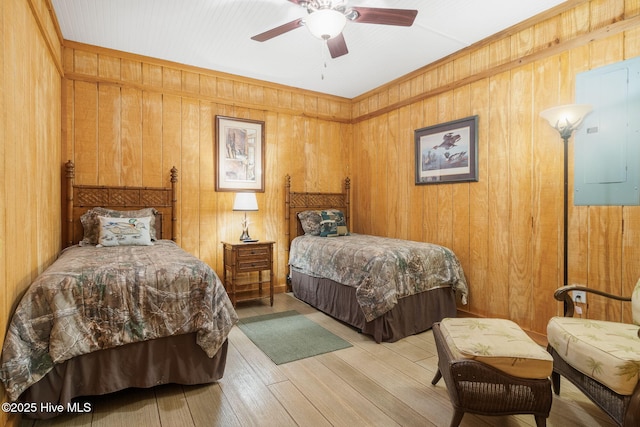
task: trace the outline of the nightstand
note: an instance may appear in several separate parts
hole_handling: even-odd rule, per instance
[[[224,249],[224,276],[223,281],[225,288],[235,308],[237,302],[269,298],[271,307],[273,303],[274,283],[275,278],[273,267],[273,249],[275,242],[271,241],[264,242],[236,243],[222,242]],[[269,291],[266,296],[262,284],[268,284]]]

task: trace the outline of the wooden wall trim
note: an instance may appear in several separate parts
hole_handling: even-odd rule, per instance
[[[352,107],[350,99],[240,76],[126,52],[64,40],[64,57],[65,79],[130,87],[146,91],[208,101],[234,107],[247,108],[260,111],[281,113],[342,123],[350,123]],[[141,70],[158,70],[163,77],[146,81],[139,76],[135,79],[125,78],[117,73],[103,73],[95,64],[103,60],[107,63],[140,64]],[[94,63],[91,67],[83,69],[78,67],[78,55]],[[228,82],[227,89],[218,94],[214,87],[217,82]],[[253,91],[259,91],[259,96],[242,96],[242,92]],[[163,82],[164,75],[172,76],[174,81]]]
[[[534,26],[569,10],[573,9],[582,4],[590,2],[592,0],[570,0],[504,30],[494,34],[467,47],[407,74],[389,82],[379,87],[353,98],[354,103],[360,102],[387,90],[389,87],[396,86],[409,81],[414,78],[438,67],[486,46],[494,42],[518,33],[518,32]]]
[[[385,114],[401,108],[473,83],[503,72],[570,50],[620,33],[631,29],[640,26],[640,15],[616,22],[563,42],[556,40],[556,43],[544,49],[508,62],[500,64],[483,71],[458,80],[452,83],[443,85],[439,87],[399,101],[374,111],[353,118],[352,123],[359,123]]]
[[[49,0],[43,0],[48,11],[49,16],[48,18],[52,21],[58,40],[58,49],[55,48],[53,42],[46,29],[43,21],[46,17],[42,17],[38,9],[35,5],[33,0],[27,0],[30,9],[35,20],[40,33],[43,39],[54,64],[60,76],[64,76],[64,70],[62,64],[62,39],[61,34],[57,20],[51,4]]]
[[[232,107],[247,108],[260,111],[274,113],[282,113],[295,116],[317,119],[346,124],[351,123],[351,119],[328,114],[303,112],[299,110],[277,106],[268,106],[268,108],[263,104],[231,100],[225,97],[215,96],[181,90],[176,90],[138,83],[126,82],[116,79],[89,75],[72,72],[66,72],[64,75],[65,79],[72,81],[80,81],[90,83],[103,84],[136,89],[147,92],[165,95],[172,95],[200,101],[208,101],[213,103],[224,104]]]
[[[281,84],[260,80],[200,67],[175,62],[118,50],[68,40],[64,40],[63,44],[65,48],[81,50],[103,55],[106,55],[134,61],[140,61],[149,64],[183,70],[205,75],[233,80],[237,82],[251,84],[257,84],[263,87],[278,90],[285,90],[290,91],[293,89],[297,92],[303,92],[311,96],[314,96],[336,102],[350,102],[350,99],[334,95],[314,91],[295,88]]]

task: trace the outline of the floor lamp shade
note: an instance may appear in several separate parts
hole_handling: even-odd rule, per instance
[[[563,139],[568,139],[574,130],[578,127],[585,117],[592,109],[592,105],[580,104],[569,104],[550,108],[541,112],[540,116],[549,122],[550,125],[558,131]]]

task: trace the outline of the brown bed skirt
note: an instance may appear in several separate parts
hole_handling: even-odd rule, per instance
[[[292,270],[291,275],[291,285],[294,296],[331,316],[356,328],[365,334],[373,336],[376,342],[394,342],[404,337],[419,333],[431,328],[434,323],[439,321],[446,317],[456,317],[457,310],[454,290],[450,287],[438,288],[400,299],[395,307],[384,315],[369,322],[365,320],[364,315],[357,302],[354,288],[340,284],[329,279],[312,277]]]
[[[196,333],[191,333],[121,346],[76,357],[58,365],[42,379],[24,392],[19,398],[20,402],[37,403],[38,409],[42,403],[62,404],[66,408],[73,398],[84,396],[101,395],[133,387],[146,388],[169,383],[191,385],[215,382],[221,378],[225,370],[228,342],[226,341],[214,357],[210,359],[196,342]],[[60,413],[45,413],[23,414],[28,418],[52,418]]]

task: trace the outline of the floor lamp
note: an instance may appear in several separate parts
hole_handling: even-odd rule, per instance
[[[564,180],[563,233],[563,286],[568,285],[568,141],[572,134],[579,126],[587,114],[592,110],[592,106],[581,104],[571,104],[551,108],[541,112],[540,116],[548,121],[551,126],[559,132],[564,144]]]

